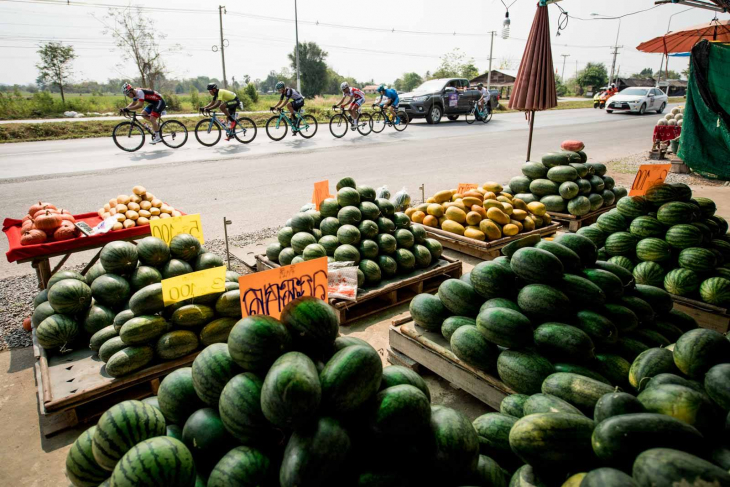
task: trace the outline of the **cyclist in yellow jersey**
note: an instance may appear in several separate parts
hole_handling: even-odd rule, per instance
[[[236,124],[235,115],[240,103],[236,93],[228,90],[218,88],[217,84],[213,83],[209,83],[207,88],[213,99],[208,105],[200,108],[200,112],[204,112],[218,107],[227,117],[230,123],[229,129],[226,140],[231,140]]]

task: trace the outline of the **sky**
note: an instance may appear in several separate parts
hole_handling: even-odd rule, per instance
[[[423,73],[437,69],[442,55],[458,48],[473,60],[481,73],[488,70],[491,31],[499,32],[494,39],[493,69],[506,63],[518,68],[536,9],[536,0],[473,0],[454,3],[442,0],[392,0],[388,2],[341,0],[298,0],[299,40],[316,42],[328,52],[327,63],[342,75],[362,80],[390,83],[405,72]],[[38,45],[46,41],[60,41],[75,47],[78,57],[74,62],[75,81],[131,77],[136,74],[131,63],[125,63],[110,36],[103,33],[108,6],[138,5],[157,9],[144,12],[139,22],[154,21],[156,30],[167,37],[160,42],[164,46],[182,45],[182,52],[168,55],[164,60],[173,78],[203,76],[222,78],[220,52],[212,52],[212,46],[220,44],[218,3],[207,0],[134,0],[77,0],[0,0],[0,84],[29,84],[37,78]],[[624,77],[649,66],[658,71],[662,55],[639,53],[635,47],[642,42],[666,33],[672,14],[670,31],[712,21],[714,12],[678,5],[664,5],[654,8],[654,0],[614,0],[607,2],[592,0],[563,0],[558,3],[571,17],[557,37],[560,12],[556,4],[549,7],[553,59],[558,75],[562,74],[565,53],[565,77],[569,78],[589,62],[604,62],[610,71],[612,59],[611,47],[616,41],[619,20],[595,20],[594,13],[615,17],[646,9],[651,10],[624,17],[620,22],[618,68]],[[227,76],[241,80],[244,75],[264,79],[269,72],[289,65],[287,54],[293,50],[295,39],[294,0],[226,0],[223,18]],[[501,39],[506,4],[510,9],[511,26],[509,40]],[[687,58],[671,58],[669,68],[679,72],[687,67]],[[730,14],[719,14],[720,19],[730,19]]]

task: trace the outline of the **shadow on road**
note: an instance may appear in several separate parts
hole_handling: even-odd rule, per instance
[[[251,149],[248,147],[239,143],[236,145],[220,146],[216,146],[214,150],[219,154],[225,155],[228,154],[239,154],[251,151]]]
[[[297,139],[299,140],[289,140],[285,142],[285,145],[290,148],[299,149],[311,147],[315,145],[315,142],[311,140]]]
[[[130,159],[132,161],[138,162],[139,161],[147,161],[159,159],[171,156],[175,151],[171,149],[167,149],[165,150],[150,152],[134,153]]]

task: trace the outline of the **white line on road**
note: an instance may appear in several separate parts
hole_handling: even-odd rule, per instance
[[[41,154],[48,153],[55,153],[62,152],[62,150],[49,150],[45,151],[40,151],[24,152],[16,153],[4,154],[0,154],[0,157],[14,156],[21,155]]]

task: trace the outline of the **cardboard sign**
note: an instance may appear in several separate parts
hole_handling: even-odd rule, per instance
[[[246,275],[239,278],[242,314],[243,318],[253,315],[267,315],[278,319],[285,306],[293,300],[303,296],[312,296],[327,301],[328,297],[328,266],[327,257]]]
[[[167,279],[161,280],[164,304],[167,306],[188,299],[225,291],[226,266],[220,266]]]
[[[671,168],[671,164],[645,164],[640,166],[628,196],[643,196],[650,187],[657,184],[663,183]]]
[[[312,199],[312,203],[316,204],[316,209],[319,210],[321,204],[325,199],[334,197],[330,193],[329,188],[329,184],[328,180],[324,180],[314,184],[314,189]]]
[[[460,182],[457,189],[457,193],[463,195],[467,192],[471,190],[475,190],[478,186],[477,184],[461,183]]]
[[[151,235],[161,239],[169,245],[173,237],[179,234],[186,233],[190,234],[197,238],[201,244],[205,244],[203,236],[202,226],[199,214],[192,214],[162,219],[150,220],[150,227]]]

